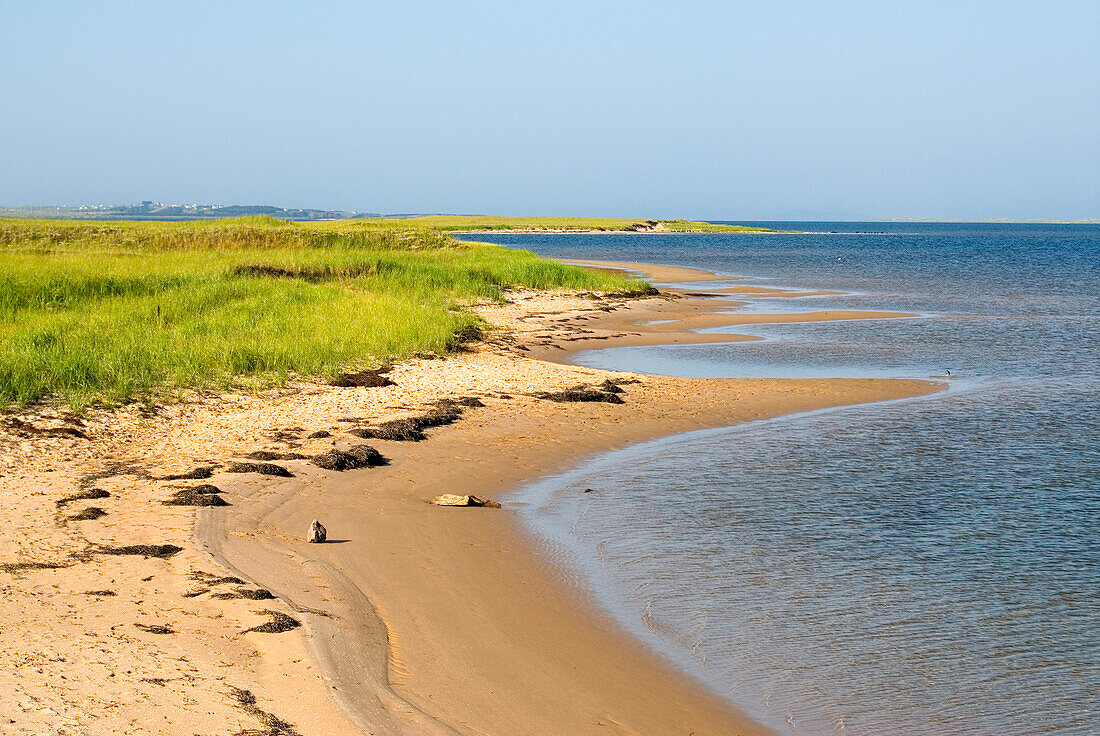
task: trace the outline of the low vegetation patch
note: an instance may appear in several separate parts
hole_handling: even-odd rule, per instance
[[[426,220],[388,220],[288,223],[267,216],[205,222],[166,223],[0,220],[0,409],[49,401],[74,408],[173,398],[185,390],[261,389],[298,378],[359,384],[358,371],[416,355],[442,355],[481,335],[486,325],[466,307],[479,300],[500,300],[509,287],[638,293],[648,287],[641,281],[585,270],[500,246],[456,241],[446,231],[451,224]]]

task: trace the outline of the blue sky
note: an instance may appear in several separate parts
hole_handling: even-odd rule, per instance
[[[1100,2],[903,2],[395,2],[71,3],[3,1],[0,13],[0,205],[114,203],[152,199],[171,202],[266,204],[371,211],[744,219],[906,217],[1100,218]]]

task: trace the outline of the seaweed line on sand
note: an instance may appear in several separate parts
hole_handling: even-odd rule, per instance
[[[260,720],[263,725],[263,729],[257,730],[247,730],[239,731],[236,736],[301,736],[293,725],[258,707],[255,695],[249,690],[231,687],[230,695],[238,706],[246,713]]]

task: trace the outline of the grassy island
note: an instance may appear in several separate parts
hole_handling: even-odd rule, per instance
[[[480,335],[488,325],[466,308],[477,300],[501,300],[505,289],[518,287],[632,293],[646,289],[642,281],[572,267],[519,250],[454,240],[446,231],[471,218],[382,219],[296,224],[264,216],[181,223],[0,220],[0,408],[51,402],[79,408],[161,398],[189,389],[264,388],[298,377],[323,380],[342,371],[425,353],[443,354]]]

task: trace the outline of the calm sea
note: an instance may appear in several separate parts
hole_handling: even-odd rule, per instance
[[[1100,732],[1100,226],[841,223],[767,223],[814,234],[656,235],[519,235],[475,236],[554,257],[607,259],[693,266],[749,279],[738,284],[844,291],[844,296],[750,300],[744,311],[766,312],[837,308],[907,311],[921,315],[911,319],[740,327],[735,331],[765,338],[753,343],[608,349],[579,355],[584,365],[674,375],[788,377],[929,377],[952,373],[948,392],[925,398],[817,412],[666,439],[595,458],[571,472],[525,489],[528,522],[554,553],[562,555],[621,623],[749,713],[783,732],[802,734],[1075,734]]]

